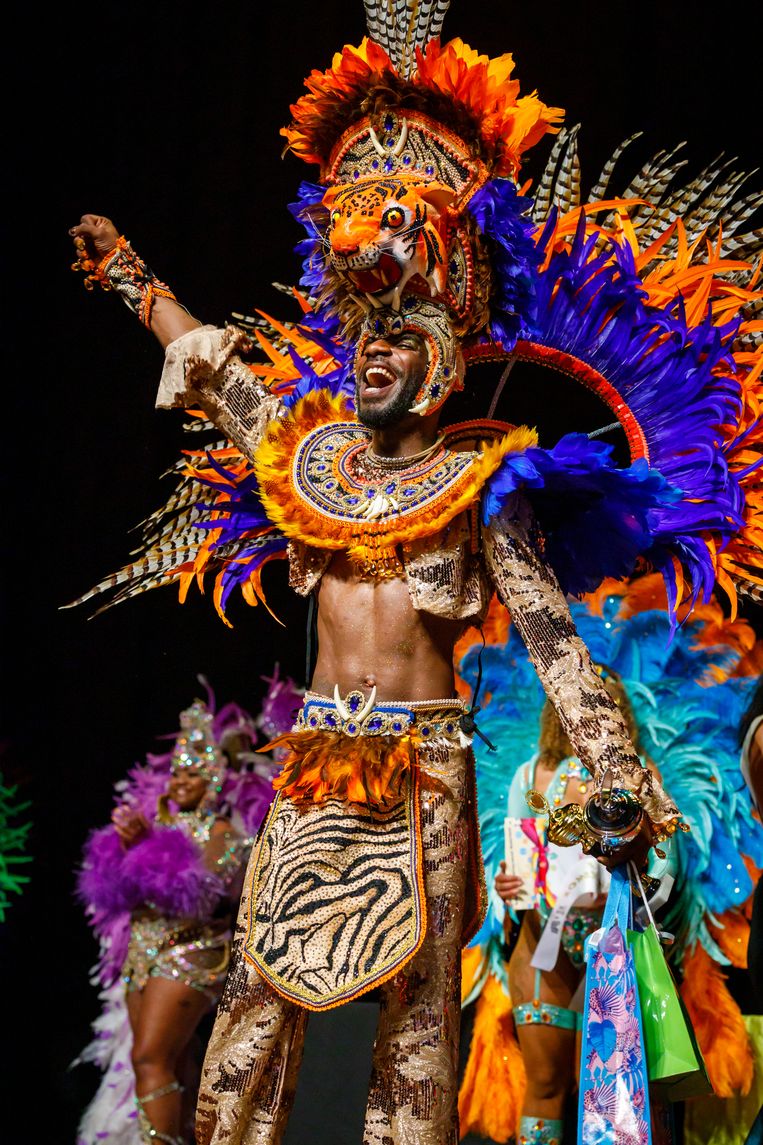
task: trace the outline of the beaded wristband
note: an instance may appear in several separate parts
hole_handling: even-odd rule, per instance
[[[106,291],[115,290],[146,327],[150,326],[151,313],[155,299],[160,296],[176,301],[175,295],[167,285],[159,281],[145,262],[138,256],[124,236],[120,236],[114,249],[97,262],[87,257],[84,244],[78,246],[78,260],[71,268],[85,273],[84,286],[91,291],[96,284]]]

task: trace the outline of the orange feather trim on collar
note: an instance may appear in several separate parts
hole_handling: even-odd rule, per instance
[[[353,417],[345,398],[334,399],[327,391],[315,391],[300,399],[289,416],[272,421],[255,455],[254,466],[265,511],[272,522],[289,538],[319,549],[345,552],[362,572],[376,576],[399,575],[404,571],[396,555],[396,548],[440,533],[461,513],[474,504],[489,477],[496,471],[507,452],[524,450],[537,444],[537,434],[527,427],[516,427],[497,442],[484,443],[478,453],[447,454],[445,458],[463,457],[463,464],[454,468],[439,491],[430,485],[412,509],[387,509],[375,516],[343,513],[340,505],[336,512],[327,512],[322,499],[309,488],[309,480],[298,479],[297,453],[304,448],[308,435],[332,425],[348,431],[349,444],[356,447],[363,431]],[[329,477],[340,484],[344,479],[339,467],[343,451],[337,448]],[[404,480],[413,485],[417,478],[409,473]]]

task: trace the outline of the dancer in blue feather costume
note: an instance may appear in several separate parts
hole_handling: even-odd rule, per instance
[[[710,960],[715,974],[707,986],[721,1031],[708,1029],[704,1012],[692,1014],[716,1091],[728,1095],[743,1087],[752,1062],[741,1017],[725,985],[721,968],[740,960],[733,947],[743,945],[748,927],[743,911],[754,889],[754,870],[763,866],[763,827],[753,813],[751,797],[740,772],[737,730],[757,682],[752,675],[733,674],[753,671],[756,661],[749,651],[755,637],[748,631],[740,644],[739,627],[700,612],[674,630],[668,611],[660,607],[639,608],[652,602],[642,588],[651,578],[643,578],[639,595],[620,584],[572,606],[575,622],[595,661],[613,669],[622,680],[634,712],[642,753],[656,764],[667,790],[681,805],[691,830],[673,837],[669,862],[675,879],[661,924],[676,936],[670,956],[678,976],[684,978],[686,1003],[692,1012],[694,996],[691,979]],[[512,781],[521,766],[537,756],[539,725],[545,694],[515,632],[510,628],[505,643],[489,645],[481,651],[482,685],[489,699],[480,715],[480,728],[497,749],[491,753],[483,742],[476,745],[480,829],[491,901],[486,921],[465,955],[465,1004],[479,999],[489,978],[499,981],[508,995],[504,924],[507,910],[495,887],[504,857],[504,822]],[[475,1092],[482,1082],[467,1066],[466,1092],[462,1089],[461,1111],[470,1128],[480,1131],[480,1109],[490,1098]],[[460,673],[470,687],[477,679],[479,650],[475,645],[462,657]],[[472,1057],[488,1057],[491,1048],[472,1044]]]

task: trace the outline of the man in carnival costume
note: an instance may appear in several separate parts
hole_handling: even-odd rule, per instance
[[[612,237],[568,196],[568,211],[539,228],[516,184],[523,153],[558,124],[562,112],[518,91],[510,55],[488,61],[458,40],[439,45],[444,7],[415,6],[398,21],[368,5],[370,39],[337,55],[329,71],[312,73],[285,134],[292,152],[320,166],[320,183],[303,185],[294,212],[307,226],[302,322],[255,329],[269,363],[252,363],[247,329],[204,327],[183,309],[106,217],[86,214],[72,232],[87,282],[116,290],[167,348],[158,405],[200,408],[240,453],[200,454],[174,501],[171,525],[155,514],[144,537],[145,555],[86,595],[119,586],[116,600],[175,579],[183,591],[208,569],[218,569],[215,599],[220,612],[237,584],[251,604],[262,598],[261,569],[273,557],[287,557],[292,588],[317,602],[318,661],[294,729],[274,742],[285,754],[275,800],[247,874],[228,980],[208,1050],[197,1115],[198,1142],[278,1142],[293,1098],[307,1016],[378,989],[381,1006],[363,1140],[369,1145],[410,1141],[454,1145],[458,1141],[457,1092],[460,949],[479,927],[484,901],[470,749],[477,708],[454,697],[453,646],[465,627],[482,622],[494,592],[505,605],[596,791],[605,783],[630,792],[644,812],[639,834],[617,858],[644,859],[650,845],[675,832],[680,812],[636,755],[619,712],[574,628],[565,597],[631,571],[639,555],[664,571],[674,597],[682,593],[681,561],[695,592],[743,566],[745,493],[727,465],[707,465],[724,444],[705,411],[682,432],[681,452],[660,433],[668,403],[692,410],[725,366],[714,409],[727,434],[739,433],[741,404],[728,335],[698,323],[695,340],[656,340],[643,287],[635,287],[626,207]],[[552,450],[538,449],[535,431],[494,422],[440,427],[443,402],[464,383],[466,360],[536,359],[578,376],[610,405],[627,434],[633,465],[617,470],[606,447],[573,433]],[[198,514],[178,521],[177,510],[205,500],[210,513],[201,537]],[[659,321],[673,321],[671,282],[661,285]],[[569,147],[557,162],[568,193],[575,152]],[[552,174],[535,197],[543,219],[555,185]],[[710,267],[697,276],[710,293],[723,291]],[[567,351],[553,342],[562,307]],[[630,400],[626,385],[658,379]],[[585,345],[612,360],[585,362]],[[607,278],[604,293],[590,286],[597,273]]]

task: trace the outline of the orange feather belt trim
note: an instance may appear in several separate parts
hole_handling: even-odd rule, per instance
[[[264,508],[271,521],[288,537],[319,549],[344,550],[362,571],[374,575],[399,575],[402,570],[395,549],[419,539],[436,535],[476,501],[483,487],[508,452],[523,450],[538,443],[536,433],[526,427],[516,427],[499,441],[483,444],[480,451],[455,453],[444,450],[429,461],[398,474],[386,474],[383,470],[371,480],[352,471],[353,458],[363,457],[368,434],[355,419],[346,401],[323,390],[306,394],[287,417],[272,421],[253,459]]]
[[[286,748],[288,752],[279,775],[273,780],[273,787],[299,805],[323,803],[332,797],[381,809],[389,809],[403,798],[411,772],[417,765],[417,749],[422,739],[414,732],[403,736],[350,737],[339,732],[321,730],[287,732],[259,750],[268,751],[274,748]]]

